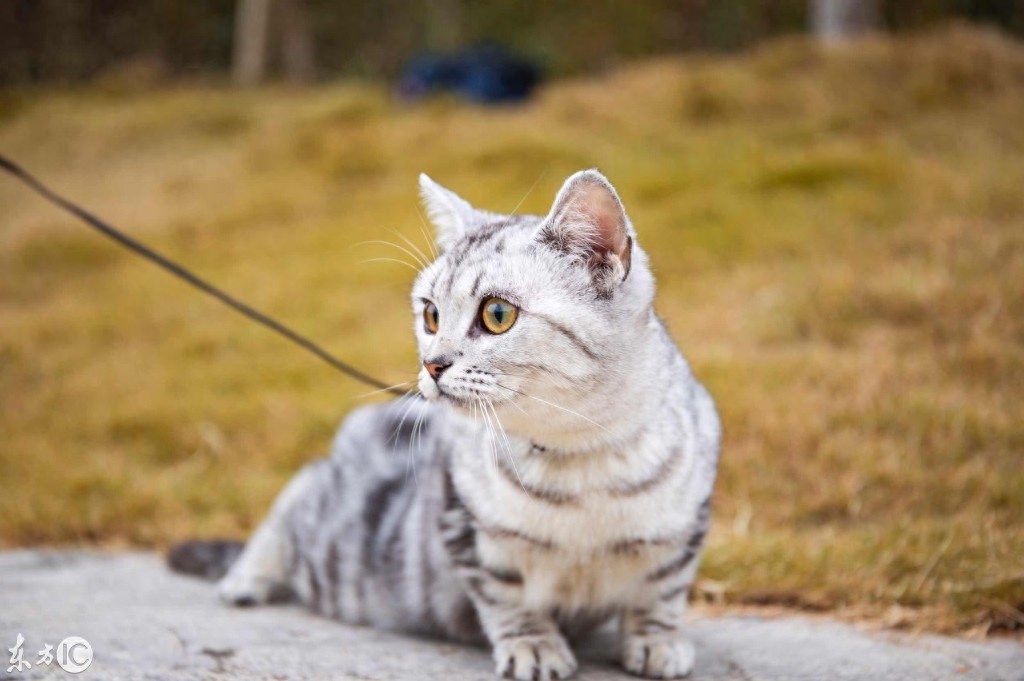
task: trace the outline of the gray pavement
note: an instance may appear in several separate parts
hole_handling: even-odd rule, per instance
[[[344,625],[310,615],[298,607],[282,606],[238,610],[219,605],[212,584],[171,574],[156,554],[17,551],[0,554],[0,649],[14,647],[19,632],[24,638],[24,658],[33,668],[8,671],[10,652],[4,649],[0,679],[77,678],[54,662],[36,664],[45,643],[54,646],[53,655],[63,655],[61,641],[72,636],[83,637],[92,646],[93,662],[77,679],[182,679],[353,680],[442,679],[456,681],[489,681],[494,678],[488,651]],[[914,637],[864,633],[844,624],[800,618],[718,617],[695,616],[691,622],[699,659],[692,678],[698,681],[847,680],[1024,681],[1024,646],[1008,640],[974,642],[938,637]],[[577,678],[598,681],[633,679],[615,668],[613,638],[600,635],[581,652],[582,666]],[[62,658],[69,667],[85,659],[82,647]]]

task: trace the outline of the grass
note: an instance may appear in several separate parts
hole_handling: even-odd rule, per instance
[[[565,174],[597,164],[616,182],[660,277],[659,310],[718,401],[725,422],[725,440],[712,534],[697,599],[734,604],[778,604],[872,619],[902,628],[979,633],[1022,630],[1024,615],[1024,126],[1024,47],[998,35],[955,26],[936,32],[825,51],[799,39],[780,41],[739,57],[668,59],[633,64],[601,76],[552,84],[528,107],[484,110],[442,98],[408,110],[391,102],[382,87],[340,83],[307,91],[267,89],[241,92],[197,85],[156,91],[86,89],[11,94],[18,106],[0,118],[0,147],[61,190],[256,305],[323,342],[342,357],[395,383],[412,377],[415,362],[406,297],[412,273],[398,264],[365,261],[396,254],[363,241],[404,236],[422,241],[414,178],[421,169],[493,211],[510,211],[536,181],[520,210],[543,213]],[[0,181],[0,450],[0,542],[7,546],[78,544],[160,547],[197,534],[242,536],[254,527],[283,483],[302,463],[324,452],[335,425],[366,389],[96,237],[7,179]]]

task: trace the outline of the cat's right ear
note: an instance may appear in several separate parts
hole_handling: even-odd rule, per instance
[[[608,292],[627,278],[630,271],[634,237],[633,229],[617,193],[605,176],[595,169],[579,172],[569,177],[560,189],[550,213],[542,224],[538,234],[539,240],[588,267],[599,289]]]
[[[437,183],[424,173],[420,173],[419,178],[421,197],[429,218],[436,230],[436,244],[442,252],[466,234],[472,222],[475,211],[473,206],[453,192]]]

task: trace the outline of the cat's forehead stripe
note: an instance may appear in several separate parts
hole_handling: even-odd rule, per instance
[[[516,216],[484,225],[457,243],[444,259],[444,267],[447,271],[438,275],[430,287],[433,295],[450,295],[457,281],[468,272],[473,272],[476,268],[474,284],[470,288],[474,296],[479,294],[480,281],[485,271],[483,268],[498,254],[504,254],[509,241],[523,234],[523,227],[531,226],[542,219],[537,216]]]
[[[471,297],[475,297],[481,293],[481,286],[489,267],[493,267],[493,256],[487,255],[478,255],[471,260],[452,267],[445,280],[444,285],[439,291],[444,297],[451,296],[460,282],[473,282],[467,287],[459,287],[460,289],[469,291]]]
[[[480,284],[485,271],[481,270],[477,274],[471,287],[471,296],[475,298],[481,293],[480,288]]]
[[[472,252],[481,250],[489,246],[492,252],[496,250],[498,246],[494,243],[496,238],[501,237],[497,244],[502,244],[512,237],[521,234],[523,227],[542,220],[537,216],[522,215],[524,216],[515,216],[483,225],[472,232],[458,243],[452,253],[453,257],[460,258],[467,256]]]

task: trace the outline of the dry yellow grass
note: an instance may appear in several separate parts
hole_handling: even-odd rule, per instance
[[[660,277],[659,309],[721,406],[726,432],[714,528],[697,595],[729,603],[784,604],[877,618],[891,625],[936,630],[1020,630],[1024,617],[1024,124],[1024,47],[999,36],[956,27],[927,35],[873,41],[826,53],[800,40],[777,42],[742,57],[673,59],[642,63],[597,78],[554,84],[524,108],[483,110],[441,99],[408,111],[391,103],[382,88],[353,85],[239,92],[201,86],[151,92],[92,89],[3,96],[0,147],[64,192],[361,366],[395,382],[411,378],[415,361],[405,296],[412,272],[396,264],[364,261],[397,254],[359,242],[402,234],[422,241],[414,176],[423,169],[484,207],[508,211],[540,177],[521,210],[543,213],[564,174],[597,164],[617,183]],[[301,463],[324,452],[335,424],[365,389],[83,229],[7,179],[0,179],[0,541],[7,546],[74,543],[153,546],[196,535],[243,535],[254,526],[278,489]]]

